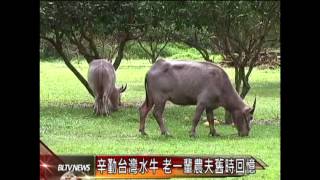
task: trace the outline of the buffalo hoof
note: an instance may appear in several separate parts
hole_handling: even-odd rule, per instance
[[[241,137],[247,137],[249,135],[247,134],[238,133],[238,136]]]
[[[141,134],[141,135],[146,136],[148,136],[148,134],[144,132],[142,133]]]
[[[141,135],[145,136],[149,135],[144,131],[140,130],[138,131],[142,134]]]
[[[161,135],[167,137],[172,137],[172,135],[168,132],[162,132]]]
[[[210,131],[209,136],[217,136],[217,137],[221,136],[219,133],[215,132],[211,132]]]
[[[197,135],[196,134],[191,132],[189,136],[191,137],[189,138],[197,138],[199,136]]]

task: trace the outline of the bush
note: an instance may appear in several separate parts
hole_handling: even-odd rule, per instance
[[[49,59],[47,60],[52,59],[50,60],[55,59],[59,57],[59,55],[56,51],[48,42],[41,40],[40,43],[40,59]]]
[[[126,46],[124,52],[124,57],[127,59],[148,59],[149,57],[141,48],[138,43],[134,42],[128,42]]]
[[[188,46],[183,44],[177,43],[168,43],[166,47],[163,50],[160,55],[161,57],[175,59],[202,59],[201,55],[196,49],[188,47]],[[147,53],[145,53],[143,49],[140,47],[138,43],[135,42],[131,42],[127,44],[125,51],[125,58],[128,59],[148,59],[150,58]]]
[[[168,43],[161,53],[160,56],[164,58],[175,59],[199,59],[197,60],[203,59],[201,55],[197,50],[186,45],[182,43]],[[137,42],[133,41],[132,42],[128,42],[125,48],[124,54],[124,58],[127,59],[150,59],[149,55],[141,48]],[[56,59],[60,59],[60,56],[56,53],[54,49],[49,46],[45,43],[41,43],[43,44],[40,47],[40,59],[43,61],[52,61]],[[214,62],[219,62],[222,60],[222,56],[218,55],[209,55],[212,60],[214,56]],[[76,56],[71,59],[78,59],[79,57],[84,58],[81,56]]]

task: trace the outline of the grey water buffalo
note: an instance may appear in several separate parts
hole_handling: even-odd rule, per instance
[[[147,73],[145,77],[145,85],[146,99],[139,109],[140,115],[140,126],[139,130],[141,134],[146,135],[145,130],[145,121],[148,113],[154,105],[153,114],[158,124],[163,135],[168,135],[168,132],[164,122],[163,114],[166,101],[170,101],[175,104],[180,105],[196,105],[196,109],[190,134],[191,137],[195,137],[196,133],[196,128],[203,112],[206,111],[207,120],[209,121],[210,133],[211,136],[219,135],[214,127],[214,118],[213,110],[219,107],[223,107],[231,113],[235,125],[238,131],[238,136],[248,136],[251,126],[256,103],[256,98],[252,108],[245,104],[244,102],[233,87],[228,76],[224,70],[218,66],[208,62],[174,61],[167,61],[160,58],[151,68]]]
[[[116,76],[115,71],[113,65],[104,59],[97,59],[92,61],[89,65],[88,76],[88,82],[90,87],[93,91],[95,97],[94,112],[98,115],[109,115],[111,111],[116,111],[121,103],[121,94],[127,89],[127,83],[124,88],[122,85],[119,89],[115,85],[116,80]],[[112,104],[109,107],[109,101]]]

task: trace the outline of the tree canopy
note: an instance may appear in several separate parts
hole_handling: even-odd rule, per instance
[[[280,7],[280,1],[161,1],[55,1],[41,1],[40,8],[40,38],[51,45],[61,57],[69,68],[88,90],[92,94],[87,82],[70,62],[72,55],[68,53],[68,49],[73,49],[85,58],[88,63],[97,58],[108,58],[116,70],[120,66],[124,53],[126,44],[130,41],[137,42],[150,58],[153,64],[168,42],[180,42],[198,50],[204,60],[214,63],[214,59],[210,59],[210,54],[219,53],[227,60],[232,61],[235,69],[235,82],[237,91],[243,99],[250,90],[249,79],[250,75],[258,59],[259,53],[266,47],[279,47]]]

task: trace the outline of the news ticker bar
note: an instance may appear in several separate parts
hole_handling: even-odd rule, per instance
[[[214,156],[210,157],[202,156],[164,156],[142,155],[116,156],[62,156],[40,155],[40,176],[46,179],[67,179],[72,177],[76,177],[79,179],[93,179],[120,178],[168,178],[191,177],[214,177],[243,176],[257,173],[256,170],[263,170],[267,165],[259,159],[249,156]]]

